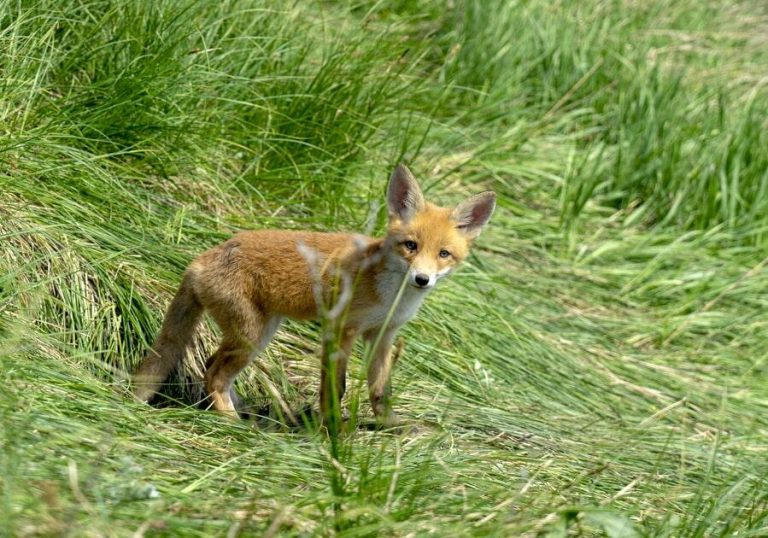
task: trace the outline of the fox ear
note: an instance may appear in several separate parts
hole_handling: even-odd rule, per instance
[[[452,212],[451,217],[457,224],[457,228],[471,238],[477,237],[483,227],[490,219],[495,208],[496,196],[494,192],[488,191],[474,196],[459,204]]]
[[[408,221],[416,213],[423,210],[425,206],[424,198],[421,189],[409,169],[404,164],[399,164],[395,169],[391,176],[388,187],[387,196],[389,215],[390,218],[398,218],[403,221]]]

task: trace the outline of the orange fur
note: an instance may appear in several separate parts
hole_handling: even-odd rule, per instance
[[[208,362],[204,382],[214,408],[225,413],[236,415],[231,389],[235,378],[269,342],[283,318],[315,319],[321,311],[318,301],[343,300],[344,314],[331,313],[343,322],[339,352],[335,354],[334,386],[330,386],[330,365],[322,365],[321,410],[327,414],[335,396],[339,400],[344,393],[346,361],[358,334],[375,346],[368,370],[369,394],[376,418],[389,425],[397,421],[389,406],[389,381],[393,364],[390,348],[396,331],[413,316],[438,279],[448,274],[467,255],[471,242],[490,218],[496,200],[492,192],[475,196],[452,210],[425,202],[418,185],[408,169],[401,165],[394,171],[388,188],[389,226],[385,238],[377,239],[353,234],[268,230],[242,232],[197,257],[186,270],[181,286],[166,315],[158,338],[134,375],[134,395],[143,402],[151,399],[168,375],[182,359],[203,311],[209,312],[223,332],[222,343]]]

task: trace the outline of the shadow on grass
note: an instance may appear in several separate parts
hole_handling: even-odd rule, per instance
[[[264,431],[284,431],[288,432],[315,431],[322,426],[323,422],[317,407],[309,402],[300,402],[290,407],[290,413],[284,411],[282,406],[266,399],[248,400],[233,390],[232,396],[241,419],[252,424],[254,428]],[[195,398],[178,394],[178,384],[169,383],[150,400],[149,405],[156,408],[193,408],[208,412],[213,412],[209,397]],[[347,432],[355,429],[367,431],[384,431],[394,433],[399,433],[413,429],[414,425],[406,425],[391,427],[383,427],[372,418],[364,419],[358,416],[354,419],[347,413],[342,414],[342,431]],[[196,383],[202,391],[202,382]]]

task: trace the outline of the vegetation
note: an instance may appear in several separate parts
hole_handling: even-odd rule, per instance
[[[760,1],[403,1],[359,2],[0,0],[0,477],[0,529],[13,536],[407,535],[760,537],[768,534],[768,257],[768,93],[766,87],[768,12]],[[194,255],[239,229],[273,227],[381,231],[385,217],[381,204],[388,173],[399,160],[408,162],[433,199],[449,204],[485,188],[497,191],[500,206],[469,262],[431,297],[419,316],[402,331],[406,346],[395,377],[396,408],[409,425],[401,431],[369,431],[360,359],[352,360],[351,421],[336,437],[310,426],[295,429],[280,414],[236,424],[186,404],[152,408],[130,400],[127,375],[150,344],[185,265]],[[260,362],[243,374],[238,389],[252,405],[297,408],[317,402],[319,325],[286,323]],[[194,381],[216,335],[209,324],[183,373]]]

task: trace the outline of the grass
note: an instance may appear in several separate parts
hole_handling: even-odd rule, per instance
[[[327,2],[311,4],[252,1],[228,2],[0,1],[0,319],[0,529],[13,536],[284,535],[702,536],[762,536],[768,533],[768,417],[766,197],[768,154],[765,130],[768,13],[760,2],[481,2]],[[388,171],[400,160],[408,161],[432,198],[448,205],[484,188],[497,191],[500,206],[467,263],[431,297],[417,318],[402,330],[406,346],[395,376],[395,407],[410,426],[400,433],[350,427],[330,439],[312,427],[293,429],[276,413],[255,423],[231,423],[187,405],[152,408],[130,401],[127,376],[153,338],[183,269],[194,255],[240,229],[274,227],[381,231],[385,217],[380,206]],[[274,392],[295,408],[317,403],[319,325],[287,322],[261,361],[242,375],[237,387],[254,405],[274,404]],[[368,418],[359,348],[345,405],[363,422]],[[215,343],[215,329],[207,324],[181,376],[197,383],[201,362]]]

